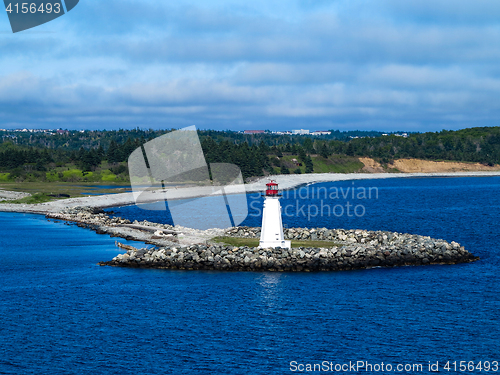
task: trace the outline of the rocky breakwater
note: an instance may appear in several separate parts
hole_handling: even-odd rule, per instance
[[[183,244],[204,243],[211,238],[223,235],[224,229],[217,229],[199,230],[165,224],[150,222],[146,220],[142,221],[132,221],[118,217],[111,217],[109,213],[97,208],[84,206],[77,206],[79,207],[67,208],[58,213],[47,214],[46,217],[50,219],[61,220],[75,223],[79,226],[93,230],[99,234],[107,234],[113,237],[120,237],[129,240],[139,241],[158,246],[166,246]]]
[[[173,226],[145,221],[140,222],[136,221],[132,222],[127,219],[123,219],[119,217],[112,217],[107,213],[100,209],[91,207],[83,206],[79,207],[68,208],[60,212],[46,215],[48,219],[62,220],[75,223],[81,227],[93,230],[99,234],[107,234],[113,237],[120,237],[129,240],[141,241],[160,246],[168,245],[178,242],[177,237],[177,233]]]
[[[422,236],[389,232],[317,228],[313,229],[301,228],[293,228],[286,230],[288,238],[293,239],[305,240],[310,239],[334,241],[338,246],[322,247],[303,247],[288,249],[264,249],[249,247],[237,247],[220,244],[165,247],[154,249],[131,250],[114,258],[110,261],[99,264],[105,266],[133,267],[190,270],[266,271],[330,271],[363,269],[377,267],[385,267],[438,264],[454,264],[471,262],[480,259],[470,253],[457,243]],[[241,227],[228,230],[225,235],[253,238],[258,235],[260,229]]]

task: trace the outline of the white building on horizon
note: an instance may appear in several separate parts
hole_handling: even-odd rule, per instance
[[[297,135],[306,135],[310,134],[310,131],[307,129],[300,129],[296,130],[292,130],[292,134]]]
[[[331,131],[315,131],[310,134],[312,135],[331,135]]]

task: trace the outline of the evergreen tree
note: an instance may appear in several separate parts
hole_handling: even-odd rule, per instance
[[[311,138],[307,137],[304,141],[303,146],[305,150],[309,153],[313,153],[314,147],[314,146],[313,142]]]
[[[304,162],[306,161],[307,157],[307,155],[305,151],[302,147],[298,147],[298,154],[299,160],[303,161]]]
[[[310,156],[307,156],[305,162],[304,160],[305,164],[306,170],[305,168],[305,173],[312,173],[314,172],[313,168],[313,164],[312,160]]]
[[[327,142],[323,142],[321,146],[320,147],[320,155],[326,159],[331,155],[330,151],[326,143]]]
[[[290,172],[288,168],[287,169],[286,165],[283,164],[281,167],[281,174],[290,174]]]
[[[349,143],[346,150],[345,154],[348,156],[354,156],[354,150],[352,142],[349,142]]]
[[[116,163],[121,161],[121,157],[120,152],[118,145],[113,138],[110,143],[106,156],[109,163]]]

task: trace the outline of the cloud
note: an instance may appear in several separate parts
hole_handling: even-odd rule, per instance
[[[500,93],[500,69],[497,62],[500,57],[500,30],[497,25],[500,8],[496,1],[482,0],[480,6],[461,0],[452,4],[441,0],[414,2],[391,0],[372,2],[358,0],[312,1],[308,0],[242,3],[238,1],[220,0],[210,3],[192,0],[179,4],[154,1],[112,0],[101,2],[86,0],[64,17],[28,32],[0,35],[0,115],[1,127],[17,126],[78,128],[175,127],[195,124],[201,127],[224,129],[264,128],[285,129],[308,126],[312,128],[359,128],[389,130],[418,130],[495,125],[500,113],[496,98]]]
[[[460,25],[497,25],[500,14],[500,5],[498,1],[494,0],[481,0],[473,2],[466,0],[457,0],[452,2],[447,0],[431,0],[409,1],[387,0],[381,0],[380,5],[383,12],[393,19],[401,19],[419,24],[435,24],[440,26],[447,25],[453,26]]]

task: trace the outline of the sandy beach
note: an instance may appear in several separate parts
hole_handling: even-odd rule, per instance
[[[398,178],[441,177],[477,177],[500,176],[500,171],[488,172],[455,172],[433,173],[363,173],[341,174],[334,173],[314,174],[290,175],[278,175],[262,178],[251,183],[245,184],[244,189],[247,192],[258,192],[263,191],[265,187],[265,183],[271,179],[276,180],[282,190],[291,189],[301,185],[324,182],[356,180]],[[0,204],[0,211],[9,212],[19,212],[43,214],[51,214],[58,213],[66,209],[75,207],[84,206],[98,208],[106,208],[123,206],[135,204],[133,193],[121,193],[114,194],[65,199],[46,203],[29,205],[30,204],[20,204],[4,203]],[[151,201],[166,199],[170,200],[191,198],[199,196],[204,192],[198,187],[191,188],[179,188],[169,189],[164,192],[158,192],[155,196],[151,195]],[[231,193],[231,189],[226,189],[226,193]],[[232,192],[242,192],[242,188]],[[20,194],[15,192],[13,196]],[[2,192],[7,195],[7,191]]]

